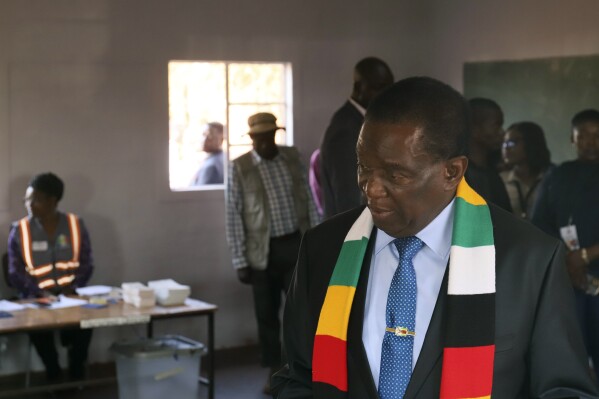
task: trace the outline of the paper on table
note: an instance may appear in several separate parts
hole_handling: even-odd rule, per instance
[[[14,302],[12,302],[5,300],[0,300],[0,311],[7,311],[5,312],[17,311],[25,309],[25,306],[22,305]]]
[[[102,295],[106,295],[110,294],[113,288],[109,286],[103,285],[93,285],[95,286],[90,286],[78,288],[76,290],[77,294],[81,296],[89,296]]]
[[[49,308],[52,309],[58,309],[63,308],[80,306],[89,302],[86,300],[74,298],[67,297],[63,295],[59,295],[59,300],[53,303]]]
[[[30,303],[24,304],[24,307],[34,309],[41,309],[39,308],[48,309],[57,309],[80,306],[89,302],[83,299],[73,298],[67,297],[61,294],[58,297],[57,301],[52,303],[50,306],[46,306],[42,307],[34,303]]]

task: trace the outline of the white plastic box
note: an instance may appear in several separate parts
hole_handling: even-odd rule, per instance
[[[182,305],[189,296],[190,294],[190,287],[186,285],[182,285],[171,279],[164,279],[162,280],[148,281],[148,287],[154,289],[156,300],[160,305],[165,306]]]
[[[166,398],[189,399],[197,399],[199,386],[200,358],[205,352],[205,345],[182,336],[168,335],[160,338],[117,342],[112,345],[111,349],[116,355],[117,375],[120,399],[162,399]]]
[[[142,307],[148,307],[155,306],[155,293],[153,288],[147,287],[141,283],[137,282],[133,282],[129,283],[123,283],[121,287],[122,287],[123,299],[125,303],[131,304],[139,308]]]

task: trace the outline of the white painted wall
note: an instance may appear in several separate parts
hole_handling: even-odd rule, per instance
[[[566,2],[559,0],[536,1],[530,0],[521,1],[513,0],[502,1],[486,0],[458,0],[454,1],[430,0],[427,5],[430,18],[426,25],[431,45],[429,59],[422,64],[422,72],[447,82],[457,88],[462,88],[462,68],[464,62],[499,60],[512,60],[594,54],[599,54],[599,25],[597,21],[599,14],[599,2],[592,0],[575,0]]]
[[[353,64],[364,56],[375,55],[387,60],[398,77],[416,73],[423,46],[413,31],[423,23],[419,6],[388,0],[372,5],[330,1],[142,0],[0,0],[0,242],[5,243],[10,222],[24,216],[21,200],[30,175],[51,170],[66,180],[66,194],[60,208],[81,214],[90,230],[97,269],[90,283],[119,285],[122,281],[141,281],[169,277],[191,286],[193,295],[221,306],[216,318],[217,347],[237,346],[257,341],[250,289],[236,281],[225,243],[223,191],[175,195],[168,192],[167,171],[168,108],[167,65],[169,60],[215,60],[290,61],[293,65],[294,87],[295,141],[306,159],[318,145],[330,117],[350,93]],[[111,359],[106,349],[117,335],[131,336],[130,328],[97,330],[92,345],[92,362]],[[10,337],[9,355],[2,355],[1,374],[23,368],[23,338]],[[156,332],[178,332],[204,341],[204,323],[178,321],[156,326]],[[133,333],[142,334],[144,329],[138,327]]]

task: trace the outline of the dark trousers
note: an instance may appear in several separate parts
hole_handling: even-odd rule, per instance
[[[596,378],[599,382],[599,296],[594,296],[588,295],[579,290],[575,289],[577,313],[588,355],[592,359]]]
[[[261,354],[261,366],[277,370],[281,365],[281,357],[280,322],[279,317],[282,295],[287,293],[298,256],[301,239],[301,234],[298,232],[285,236],[271,239],[267,268],[261,271],[252,270],[252,282],[255,313],[257,321]]]
[[[88,354],[88,349],[90,344],[92,333],[92,329],[65,329],[59,331],[61,344],[67,348],[68,352],[69,377],[74,378],[84,378],[84,369]],[[41,331],[29,333],[31,341],[42,361],[46,369],[46,374],[49,379],[56,379],[60,377],[61,369],[58,360],[58,355],[55,343],[53,331]]]

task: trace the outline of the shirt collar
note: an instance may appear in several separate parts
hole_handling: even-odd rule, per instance
[[[515,170],[511,169],[508,173],[507,171],[506,179],[507,177],[507,182],[515,182],[522,183],[522,180],[516,175]],[[540,172],[535,180],[535,181],[539,181],[543,179],[544,173],[545,172]]]
[[[253,164],[256,165],[257,165],[265,161],[253,148],[251,151]],[[273,161],[278,159],[280,155],[280,151],[272,160],[269,161]]]
[[[519,180],[515,174],[514,170],[511,170],[507,172],[506,178],[508,182],[511,182]]]
[[[454,207],[455,197],[433,220],[416,235],[428,247],[438,256],[444,259],[448,257],[451,245],[453,226]],[[375,254],[377,254],[393,241],[395,238],[390,236],[383,231],[377,228],[377,233],[375,245]]]
[[[366,112],[366,109],[350,97],[349,100],[350,103],[359,111],[362,116],[365,116]]]

